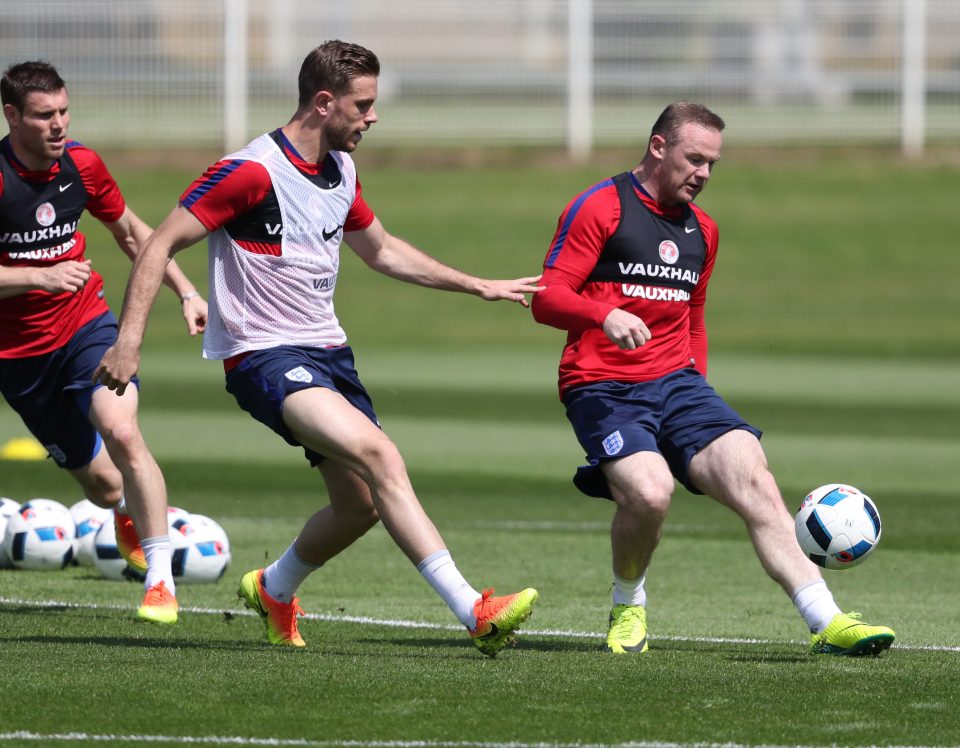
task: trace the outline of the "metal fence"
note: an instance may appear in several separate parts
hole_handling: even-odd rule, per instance
[[[324,39],[341,38],[373,48],[382,61],[380,118],[372,145],[565,144],[576,155],[586,155],[593,146],[640,142],[663,105],[681,97],[702,100],[728,120],[727,142],[776,143],[899,143],[914,153],[930,142],[960,142],[960,4],[954,0],[375,0],[37,0],[0,0],[0,65],[41,57],[57,65],[69,84],[75,136],[99,147],[234,146],[287,120],[296,105],[296,73],[305,54]]]

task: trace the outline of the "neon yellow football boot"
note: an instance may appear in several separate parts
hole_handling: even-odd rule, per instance
[[[877,657],[895,641],[895,632],[888,627],[865,624],[860,621],[861,613],[841,614],[835,616],[827,627],[811,637],[811,652],[815,654],[826,654],[856,656],[872,655]]]
[[[649,649],[647,638],[646,613],[644,606],[636,605],[618,604],[612,608],[609,618],[609,628],[607,638],[607,647],[611,652],[619,654],[644,653]]]

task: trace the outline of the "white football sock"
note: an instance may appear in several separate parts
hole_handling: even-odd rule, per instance
[[[812,633],[818,633],[824,629],[841,610],[837,606],[831,593],[823,579],[818,579],[802,586],[792,593],[791,599]]]
[[[457,568],[448,550],[444,549],[432,554],[420,562],[416,568],[426,580],[441,597],[461,623],[472,631],[476,626],[476,618],[474,614],[474,604],[481,596],[464,578]]]
[[[172,558],[172,548],[169,535],[164,535],[145,539],[140,541],[147,565],[145,588],[149,589],[161,581],[165,582],[167,590],[175,596],[175,583],[173,577],[171,564]]]
[[[645,573],[636,579],[623,579],[614,572],[614,588],[613,599],[614,605],[624,604],[646,606],[645,577]]]
[[[268,594],[275,599],[284,603],[291,603],[297,589],[310,574],[322,566],[322,564],[309,564],[303,561],[296,552],[292,543],[280,558],[264,570],[262,582]]]

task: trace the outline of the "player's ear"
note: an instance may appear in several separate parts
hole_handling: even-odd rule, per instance
[[[659,159],[663,158],[667,143],[666,139],[661,135],[655,134],[651,136],[648,147],[650,154]]]
[[[17,124],[22,114],[13,104],[3,104],[3,110],[4,116],[9,126],[13,126]]]
[[[336,97],[329,91],[320,90],[314,95],[314,107],[317,112],[325,115],[330,113],[331,106]]]

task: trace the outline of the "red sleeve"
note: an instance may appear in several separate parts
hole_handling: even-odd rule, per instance
[[[375,217],[374,213],[362,196],[362,186],[358,177],[356,183],[356,195],[343,227],[343,232],[359,231],[368,227],[373,221]]]
[[[112,223],[120,219],[126,208],[126,204],[117,184],[99,155],[94,151],[75,141],[68,141],[67,148],[70,156],[78,168],[85,189],[89,196],[86,208],[93,216],[106,223]]]
[[[260,163],[247,160],[221,160],[211,166],[187,188],[180,198],[180,204],[187,209],[211,232],[215,231],[259,204],[272,187],[268,172]]]
[[[595,267],[603,248],[618,226],[620,218],[620,203],[613,181],[608,179],[586,190],[571,201],[560,216],[554,237],[548,250],[540,283],[547,288],[532,296],[532,310],[535,321],[566,330],[582,330],[602,327],[604,321],[615,305],[585,298],[580,293],[586,280]]]
[[[702,231],[706,246],[706,255],[700,280],[691,297],[689,315],[690,344],[695,368],[706,377],[708,357],[708,338],[706,328],[704,311],[706,299],[707,286],[715,264],[719,241],[719,231],[715,222],[705,213],[696,206],[692,204]]]

